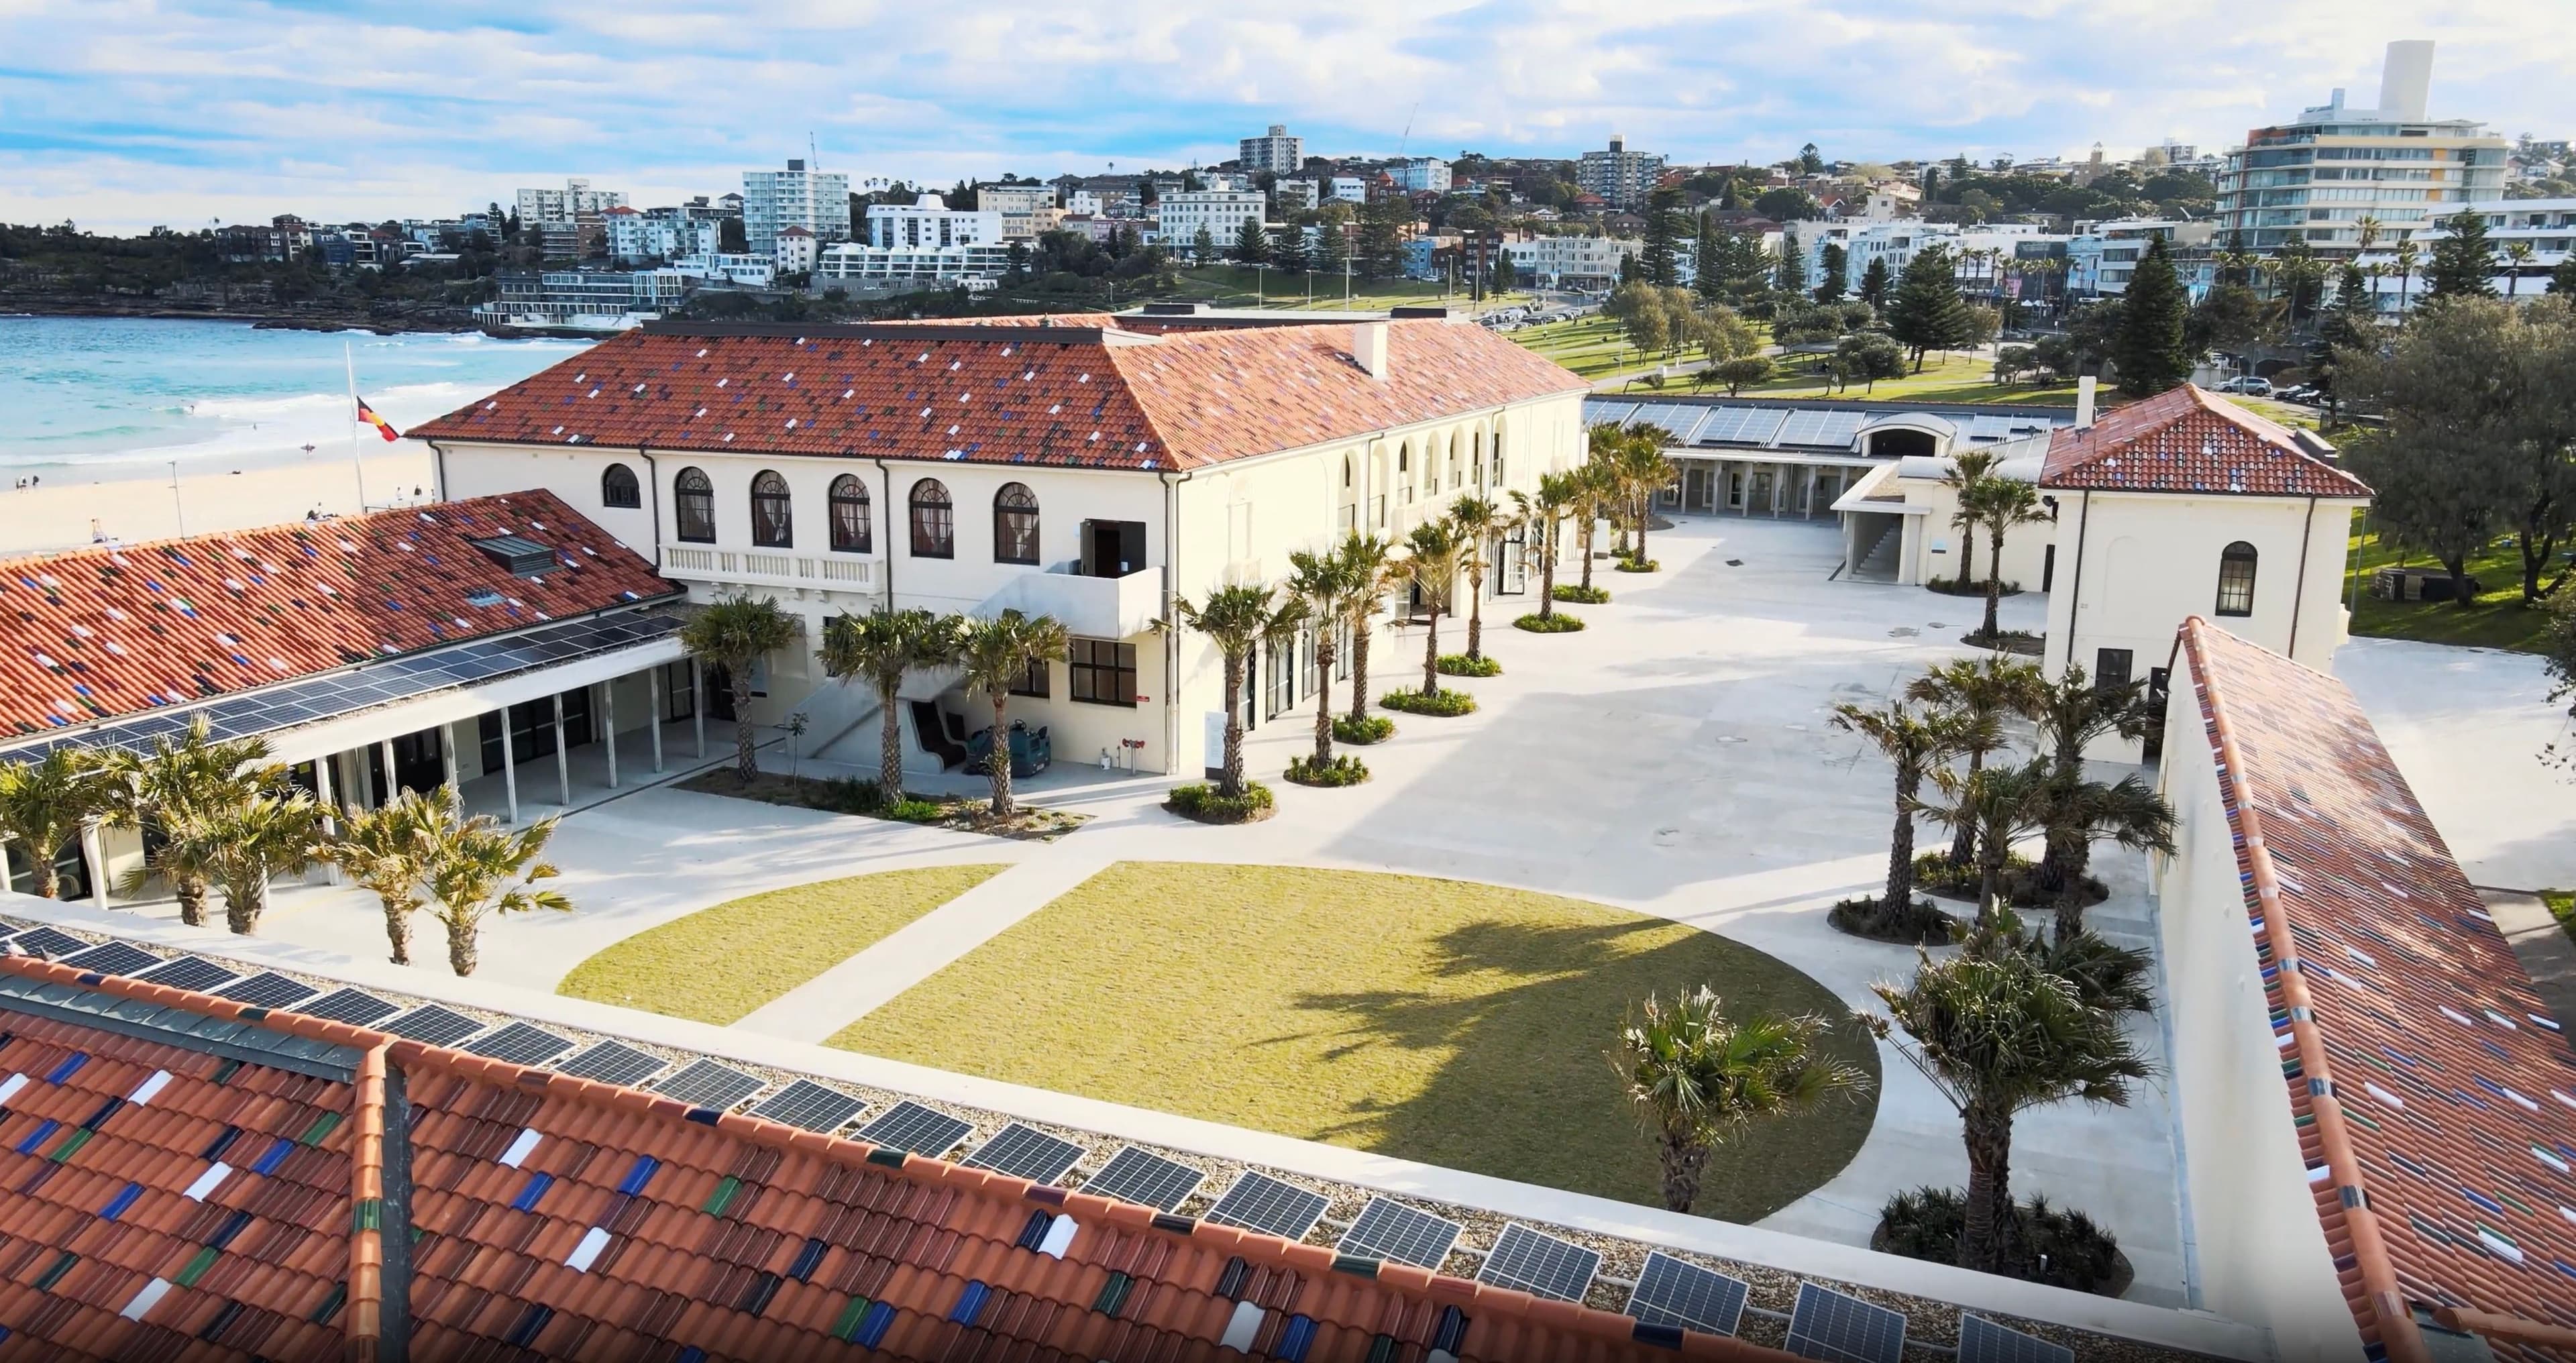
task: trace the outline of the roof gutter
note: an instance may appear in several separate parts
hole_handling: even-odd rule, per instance
[[[661,569],[662,527],[660,516],[659,492],[660,482],[657,460],[647,447],[639,443],[637,450],[638,457],[647,463],[653,526],[653,566],[658,573]]]
[[[443,449],[435,439],[423,438],[423,443],[427,444],[433,453],[434,463],[434,484],[437,494],[437,500],[443,502],[448,500],[445,459]]]
[[[883,457],[875,457],[873,461],[881,473],[881,487],[886,514],[887,542],[880,556],[884,578],[884,609],[890,612],[895,609],[892,567],[894,556],[894,507],[891,496],[891,472]]]
[[[2287,654],[2295,661],[2301,613],[2303,609],[2305,574],[2313,532],[2313,523],[2319,497],[2312,493],[2308,498],[2297,574],[2294,583],[2294,603],[2288,639]]]

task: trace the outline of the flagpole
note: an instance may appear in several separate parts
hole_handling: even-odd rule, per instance
[[[355,385],[353,352],[350,343],[344,339],[344,362],[347,372],[348,394],[351,405],[349,419],[352,423],[350,436],[353,465],[357,482],[358,501],[357,512],[362,515],[366,512],[363,465],[363,449],[357,427],[362,424],[356,415],[359,399]]]

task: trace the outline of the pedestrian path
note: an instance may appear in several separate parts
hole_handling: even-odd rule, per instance
[[[1106,868],[1112,858],[1086,854],[1076,848],[1054,847],[1016,864],[740,1019],[738,1028],[800,1042],[822,1042]]]

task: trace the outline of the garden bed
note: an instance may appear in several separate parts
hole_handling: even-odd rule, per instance
[[[1368,768],[1355,756],[1345,753],[1336,755],[1325,764],[1314,763],[1310,754],[1291,758],[1282,779],[1308,787],[1331,788],[1351,786],[1366,782],[1371,777]]]
[[[1632,558],[1621,558],[1614,565],[1614,570],[1625,573],[1641,574],[1659,571],[1660,566],[1659,561],[1650,559],[1640,561]]]
[[[1581,618],[1562,612],[1555,612],[1544,615],[1533,612],[1518,617],[1513,623],[1516,628],[1532,633],[1547,634],[1576,632],[1585,628],[1585,622]]]
[[[1393,737],[1396,731],[1395,723],[1385,716],[1373,714],[1355,722],[1346,715],[1334,717],[1331,726],[1336,741],[1356,746],[1369,746],[1384,742]]]
[[[1967,646],[2034,658],[2045,656],[2045,636],[2027,631],[2005,630],[1989,636],[1980,628],[1961,636],[1960,642]]]
[[[2053,1208],[2041,1197],[2017,1205],[2008,1231],[2002,1276],[2115,1298],[2121,1296],[2134,1281],[2134,1270],[2110,1232],[2099,1227],[2083,1212]],[[1957,1263],[1957,1239],[1965,1223],[1965,1199],[1957,1189],[1927,1188],[1897,1195],[1887,1204],[1869,1245],[1872,1250],[1935,1263]]]
[[[1197,822],[1220,825],[1251,823],[1269,819],[1275,812],[1275,797],[1269,789],[1257,782],[1246,781],[1243,794],[1231,797],[1222,795],[1213,784],[1195,783],[1175,787],[1168,795],[1164,807],[1174,813]]]
[[[1464,654],[1444,654],[1439,657],[1436,670],[1443,675],[1483,678],[1500,675],[1504,669],[1498,659],[1490,657],[1470,657]]]
[[[1379,704],[1383,708],[1416,715],[1435,717],[1457,717],[1471,713],[1477,708],[1473,696],[1465,692],[1444,688],[1427,694],[1419,690],[1407,688],[1391,691],[1381,696]]]
[[[1554,585],[1552,593],[1553,600],[1560,603],[1600,605],[1608,603],[1611,599],[1610,594],[1606,588],[1595,586],[1588,587],[1578,584],[1561,584]]]
[[[1053,841],[1089,822],[1092,816],[1019,804],[1012,816],[997,819],[990,813],[989,797],[925,796],[910,792],[890,806],[882,799],[877,783],[855,778],[816,779],[763,772],[746,786],[729,767],[714,769],[678,783],[678,789],[856,817],[875,818],[1020,840]]]
[[[1937,577],[1925,584],[1927,590],[1947,596],[1981,599],[1986,595],[1987,585],[1983,582],[1977,582],[1962,586],[1953,578]],[[2023,590],[2016,582],[2005,582],[1998,594],[2001,598],[2020,595]]]
[[[1956,866],[1943,850],[1918,855],[1914,866],[1918,889],[1927,894],[1975,906],[1981,890],[1981,876],[1974,866]],[[2026,858],[2012,853],[1998,879],[2008,904],[2017,909],[2054,909],[2055,900],[2030,882],[2037,867]],[[2089,874],[2082,877],[2079,906],[2088,908],[2103,902],[2110,896],[2106,884]]]
[[[1866,939],[1902,945],[1946,946],[1952,943],[1951,928],[1957,921],[1927,899],[1916,899],[1892,915],[1880,912],[1881,896],[1866,896],[1837,902],[1829,912],[1828,923],[1841,932]]]

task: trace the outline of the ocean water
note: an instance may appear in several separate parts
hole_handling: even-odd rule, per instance
[[[170,460],[186,471],[301,459],[304,444],[315,445],[315,457],[345,455],[354,436],[371,450],[383,444],[376,432],[357,423],[347,396],[347,364],[354,363],[358,392],[400,430],[465,405],[588,347],[579,340],[497,340],[477,333],[384,335],[256,329],[247,323],[184,320],[0,316],[0,471],[7,477],[73,467],[88,477],[164,472]]]

